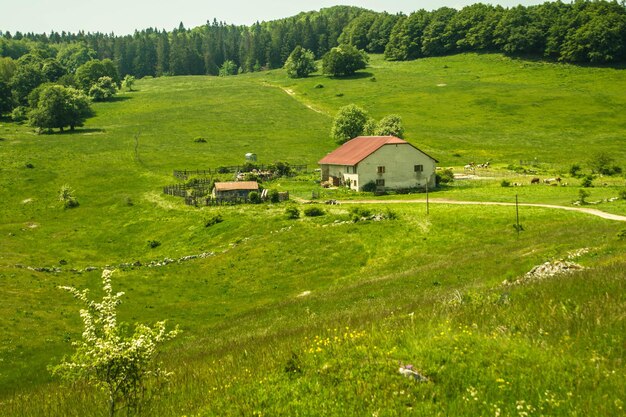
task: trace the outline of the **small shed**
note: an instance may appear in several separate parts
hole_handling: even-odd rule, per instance
[[[255,181],[233,181],[231,182],[216,182],[212,191],[213,197],[217,199],[226,199],[247,198],[251,191],[259,192],[259,184]]]

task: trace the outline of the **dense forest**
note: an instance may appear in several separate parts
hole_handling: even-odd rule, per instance
[[[471,51],[498,52],[514,55],[523,55],[564,62],[618,65],[626,61],[626,4],[613,1],[580,1],[572,3],[550,2],[535,6],[506,8],[478,3],[459,10],[445,7],[432,11],[419,10],[409,15],[379,13],[355,7],[338,6],[301,14],[288,18],[245,26],[230,25],[216,20],[190,30],[181,25],[170,32],[153,29],[142,30],[126,36],[98,33],[55,33],[45,34],[0,32],[0,114],[28,104],[28,95],[39,85],[52,82],[71,87],[80,87],[77,78],[79,68],[91,60],[100,60],[110,69],[112,64],[118,72],[105,71],[97,74],[118,81],[126,75],[137,77],[172,75],[226,74],[241,73],[281,67],[297,45],[311,51],[318,59],[338,44],[349,44],[371,53],[384,53],[387,60],[406,60]]]

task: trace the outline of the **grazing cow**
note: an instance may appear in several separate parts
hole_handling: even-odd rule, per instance
[[[472,162],[464,166],[464,170],[467,171],[474,171],[475,169],[475,164]]]
[[[540,182],[540,178],[536,177],[535,177],[531,179],[531,184],[539,184]]]

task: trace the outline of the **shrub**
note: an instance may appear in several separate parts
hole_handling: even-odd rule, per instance
[[[269,191],[268,196],[271,203],[277,203],[280,201],[279,198],[279,193],[277,190],[273,189]]]
[[[314,217],[321,216],[325,215],[325,211],[318,207],[316,207],[312,206],[314,207],[309,207],[305,209],[304,210],[304,215],[308,217]]]
[[[454,173],[452,169],[446,169],[436,174],[436,183],[437,185],[441,184],[445,184],[452,183],[454,180]]]
[[[617,234],[617,238],[621,240],[626,239],[626,229],[623,229]]]
[[[366,217],[370,217],[372,214],[371,210],[365,208],[357,207],[351,207],[349,211],[354,216],[360,217],[361,218]]]
[[[65,184],[61,188],[59,192],[59,200],[63,203],[64,209],[68,209],[78,207],[79,204],[74,195],[74,191],[69,185]]]
[[[227,76],[236,75],[238,71],[237,65],[231,60],[225,60],[219,70],[219,76]]]
[[[323,88],[324,88],[324,85],[320,83],[319,83],[315,85],[314,88],[318,89]]]
[[[517,165],[513,164],[509,164],[506,168],[508,170],[513,171],[517,173],[527,173],[526,167],[525,169],[524,167]]]
[[[205,221],[205,227],[209,227],[219,223],[223,222],[223,219],[221,215],[219,214],[218,214],[214,216]]]
[[[241,168],[241,171],[244,172],[250,172],[254,170],[258,170],[259,166],[250,162],[246,162]]]
[[[202,137],[198,137],[194,139],[194,142],[197,143],[205,143],[208,141],[204,138]]]
[[[376,184],[372,181],[371,181],[362,186],[362,190],[366,192],[375,192],[377,187],[376,188]]]
[[[259,193],[255,191],[253,191],[248,194],[248,199],[251,204],[258,204],[262,202],[261,197]]]
[[[503,179],[500,184],[502,188],[503,187],[510,187],[511,184],[509,180],[505,179]]]
[[[573,177],[578,178],[582,175],[581,172],[581,166],[578,164],[574,164],[570,167],[569,174]]]
[[[258,173],[252,172],[244,172],[242,177],[243,179],[243,181],[255,181],[259,182],[262,180],[261,179]]]
[[[620,174],[622,171],[621,167],[614,165],[614,158],[606,153],[597,153],[590,161],[590,165],[594,173],[611,176],[612,175]]]
[[[579,200],[581,204],[587,204],[586,199],[592,194],[588,191],[583,189],[579,189]]]
[[[582,187],[589,188],[587,187],[592,187],[593,176],[590,174],[589,174],[584,177],[583,178],[581,183]]]
[[[221,166],[217,168],[217,172],[221,174],[229,173],[229,169],[227,167]]]
[[[11,113],[11,119],[15,122],[21,123],[22,122],[28,119],[28,108],[23,106],[17,106]]]
[[[291,206],[293,207],[288,207],[285,211],[286,218],[289,219],[297,219],[300,217],[300,213],[299,208]]]
[[[387,208],[386,212],[385,213],[385,218],[387,218],[389,220],[394,220],[398,219],[398,217],[397,213]]]
[[[618,195],[620,199],[626,200],[626,189],[624,189],[619,191]]]
[[[155,248],[161,245],[161,242],[157,240],[149,240],[148,242],[148,246],[151,248]]]
[[[285,162],[277,161],[276,162],[272,164],[268,167],[270,171],[279,176],[290,176],[292,173],[292,169],[289,164],[290,163]]]
[[[25,167],[29,169],[33,169],[34,167],[35,166],[31,163],[27,163],[26,165],[25,163]]]
[[[123,292],[113,293],[111,283],[112,271],[105,269],[102,274],[102,281],[104,296],[100,302],[88,299],[88,290],[81,291],[72,287],[59,287],[69,292],[77,299],[83,303],[84,308],[80,310],[80,315],[83,320],[84,329],[81,340],[72,343],[76,350],[69,359],[64,359],[63,363],[49,368],[52,373],[68,381],[83,381],[102,390],[105,394],[109,416],[114,416],[118,408],[127,407],[127,415],[135,415],[146,399],[146,393],[158,388],[161,383],[166,382],[170,373],[163,369],[156,358],[158,352],[157,347],[167,340],[171,340],[180,332],[178,327],[168,333],[165,329],[165,321],[157,322],[153,328],[142,324],[136,325],[133,333],[129,335],[124,324],[118,324],[116,310]],[[146,385],[149,379],[154,380],[154,384]]]

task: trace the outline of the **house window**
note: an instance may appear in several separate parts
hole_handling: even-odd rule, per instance
[[[377,179],[376,182],[376,186],[384,187],[385,185],[385,180],[383,179]]]
[[[377,173],[380,174],[384,174],[385,172],[385,166],[378,166],[377,169]]]
[[[424,168],[423,170],[423,165],[414,165],[414,172],[423,172]]]
[[[351,166],[346,166],[346,173],[349,173],[347,174],[351,173]]]

